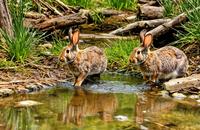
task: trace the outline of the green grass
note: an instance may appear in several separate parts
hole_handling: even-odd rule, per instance
[[[163,5],[165,9],[164,14],[165,16],[170,17],[171,17],[178,13],[177,7],[174,3],[174,1],[170,0],[161,0],[160,3],[161,1],[161,5]]]
[[[57,38],[56,37],[53,41],[52,46],[53,44],[53,46],[50,51],[55,55],[59,55],[61,51],[63,48],[64,47],[68,44],[68,43],[70,43],[65,40],[61,40]]]
[[[102,15],[102,14],[95,10],[92,10],[91,15],[91,17],[93,21],[95,24],[99,24],[102,23],[105,17],[105,16]]]
[[[182,25],[186,33],[184,32],[185,33],[180,32],[178,35],[179,38],[181,43],[184,43],[180,45],[184,45],[190,43],[200,43],[200,12],[199,14],[200,10],[195,8],[200,7],[200,1],[198,0],[184,0],[178,4],[176,4],[171,0],[162,0],[161,3],[165,8],[165,16],[170,17],[174,17],[181,13],[186,12],[189,20],[190,21],[183,25]]]
[[[66,0],[67,2],[66,3],[73,6],[79,6],[85,8],[92,8],[94,5],[95,1],[93,0]]]
[[[26,29],[23,25],[24,14],[23,14],[25,7],[24,1],[22,0],[21,0],[18,7],[14,5],[16,4],[14,3],[12,3],[10,10],[12,15],[13,23],[13,28],[14,36],[9,36],[4,30],[0,30],[5,40],[5,44],[1,43],[0,44],[1,48],[2,48],[7,52],[10,59],[11,60],[23,63],[27,58],[33,54],[33,46],[38,43],[39,43],[42,38],[43,35],[38,36],[36,31],[31,31],[30,29]]]
[[[139,44],[139,40],[117,40],[112,43],[111,47],[105,49],[106,54],[108,58],[108,62],[109,68],[113,68],[115,66],[119,68],[119,69],[124,67],[128,65],[128,60],[129,56],[133,49],[134,48],[138,46]]]
[[[184,25],[183,24],[184,29],[188,32],[186,33],[180,33],[179,37],[181,42],[185,43],[186,44],[194,42],[195,43],[199,43],[200,45],[200,21],[199,23],[200,19],[200,9],[197,9],[197,7],[200,7],[200,1],[198,0],[199,1],[193,0],[188,0],[182,4],[181,9],[182,11],[186,12],[189,20],[189,22]],[[191,11],[192,9],[192,13]]]
[[[121,10],[122,9],[128,9],[135,10],[137,6],[137,1],[135,0],[104,0],[105,2],[109,7]]]

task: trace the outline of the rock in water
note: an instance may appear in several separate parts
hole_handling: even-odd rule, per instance
[[[185,95],[181,93],[173,93],[172,96],[176,99],[182,99],[186,98],[186,95]]]
[[[41,103],[36,101],[30,100],[23,100],[25,101],[16,102],[18,103],[14,106],[17,107],[26,107],[35,106],[43,104]]]
[[[127,121],[128,119],[128,117],[127,116],[119,115],[117,116],[114,117],[114,118],[119,121]]]

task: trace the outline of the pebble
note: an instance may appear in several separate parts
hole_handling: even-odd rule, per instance
[[[199,99],[199,95],[190,95],[189,98],[194,99]]]
[[[181,93],[173,93],[172,96],[176,99],[182,99],[186,98],[186,95],[185,95]]]
[[[30,92],[39,90],[38,86],[34,84],[29,84],[31,85],[27,85],[25,88],[29,90]]]
[[[26,107],[35,106],[43,104],[41,103],[36,101],[30,100],[25,100],[23,101],[17,102],[15,106],[16,107]]]
[[[11,95],[15,92],[11,89],[3,88],[5,89],[0,89],[0,96],[4,96],[2,97],[7,96]]]
[[[200,99],[199,99],[195,101],[199,102],[197,103],[200,103]]]
[[[119,121],[127,121],[128,119],[128,117],[123,115],[117,115],[119,116],[115,116],[114,118]]]

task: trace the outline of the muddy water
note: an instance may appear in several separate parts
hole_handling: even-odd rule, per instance
[[[143,88],[145,87],[140,79],[137,79],[126,75],[110,74],[106,74],[101,77],[101,82],[85,85],[83,89],[74,89],[68,84],[61,83],[62,87],[57,86],[57,88],[40,92],[23,95],[18,95],[3,99],[5,100],[0,99],[0,130],[66,130],[70,129],[75,130],[133,130],[142,129],[147,130],[180,129],[200,129],[200,110],[197,102],[188,99],[182,100],[175,100],[171,98],[165,98],[160,96],[156,96],[157,94],[148,91]],[[31,100],[43,103],[38,105],[26,107],[19,106],[18,102],[25,100]]]

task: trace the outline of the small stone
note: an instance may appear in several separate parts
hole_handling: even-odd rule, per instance
[[[29,90],[29,92],[33,92],[38,90],[38,89],[37,85],[34,84],[30,84],[25,87],[25,88]]]
[[[18,103],[14,106],[17,107],[26,107],[35,106],[43,104],[41,103],[36,101],[30,100],[23,100],[25,101],[16,102]]]
[[[199,97],[199,95],[190,95],[189,98],[194,99],[198,99]]]
[[[197,103],[200,103],[200,99],[199,99],[195,101],[199,102]]]
[[[135,14],[134,16],[130,16],[126,18],[126,20],[130,21],[134,21],[138,18],[137,17]]]
[[[5,89],[0,89],[0,95],[3,96],[8,96],[13,94],[15,92],[11,89],[3,88]]]
[[[115,116],[114,118],[119,121],[127,121],[128,119],[128,117],[123,115],[117,115],[119,116]]]
[[[182,99],[186,98],[186,95],[185,95],[181,93],[173,93],[172,96],[176,99]]]

